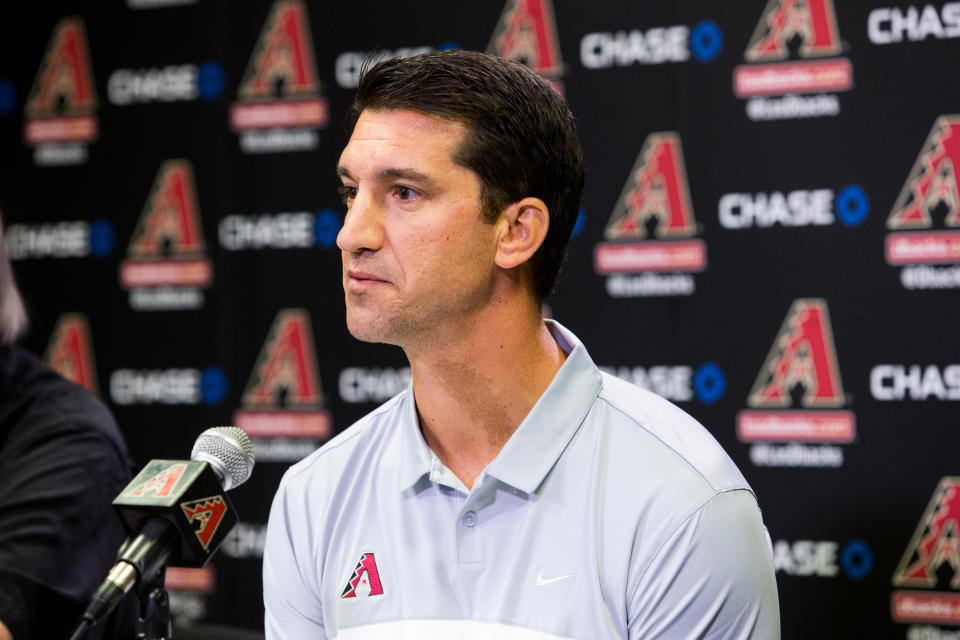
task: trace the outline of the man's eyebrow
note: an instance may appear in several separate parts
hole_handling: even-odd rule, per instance
[[[402,179],[421,182],[431,182],[430,177],[423,173],[411,168],[388,168],[379,172],[378,177],[381,179]]]
[[[379,171],[377,178],[381,180],[390,179],[401,179],[415,181],[423,183],[431,183],[432,179],[428,175],[416,170],[412,168],[390,168]],[[339,177],[344,177],[353,180],[354,178],[346,167],[339,165],[336,172]]]

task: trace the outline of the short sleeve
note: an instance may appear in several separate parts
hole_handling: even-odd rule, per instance
[[[310,549],[310,530],[308,525],[307,514],[302,501],[296,499],[295,494],[283,481],[273,501],[268,522],[264,558],[263,579],[265,614],[265,633],[267,640],[298,640],[302,638],[326,639],[319,590],[320,579],[315,570],[316,564]]]
[[[734,490],[716,494],[684,521],[646,565],[631,567],[628,597],[629,639],[775,640],[780,638],[779,609],[770,538],[762,520],[754,495],[746,490]]]

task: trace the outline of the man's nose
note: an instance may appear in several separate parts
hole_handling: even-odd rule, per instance
[[[373,198],[361,191],[355,197],[345,218],[344,223],[337,237],[337,246],[344,252],[356,253],[364,251],[376,251],[382,248],[383,240],[382,211]]]

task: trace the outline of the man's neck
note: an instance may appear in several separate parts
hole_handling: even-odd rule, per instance
[[[434,342],[419,349],[406,349],[411,366],[414,391],[422,432],[427,443],[442,462],[469,488],[482,470],[494,459],[546,389],[566,357],[541,319],[538,305],[498,305],[440,337],[434,335]]]

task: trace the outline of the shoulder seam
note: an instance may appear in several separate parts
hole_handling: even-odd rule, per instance
[[[744,487],[737,487],[720,490],[715,490],[713,494],[707,497],[693,508],[691,510],[664,539],[656,551],[651,556],[640,572],[637,578],[638,581],[642,580],[653,561],[661,554],[664,548],[690,520],[696,515],[705,507],[720,496],[729,493],[744,491],[752,495],[756,501],[756,497],[751,489]],[[633,552],[631,548],[631,557]]]
[[[365,430],[365,424],[363,428],[354,430],[353,433],[347,434],[336,443],[330,443],[329,441],[322,446],[326,448],[314,457],[309,464],[303,466],[295,469],[292,467],[285,473],[281,484],[286,484],[287,478],[299,476],[307,470],[312,468],[316,462],[321,460],[328,454],[351,442],[362,434]],[[399,402],[403,392],[378,407],[374,410],[356,422],[347,427],[347,430],[364,422],[368,422],[376,416],[388,410],[397,402]],[[344,434],[345,430],[333,436],[336,437]]]
[[[672,452],[683,461],[685,465],[696,473],[712,491],[717,492],[736,489],[740,487],[719,489],[705,476],[701,470],[691,463],[689,459],[663,440],[660,436],[648,428],[634,416],[614,403],[611,399],[603,394],[603,386],[601,386],[601,390],[597,397],[603,400],[607,405],[624,416],[662,444],[666,448]]]

